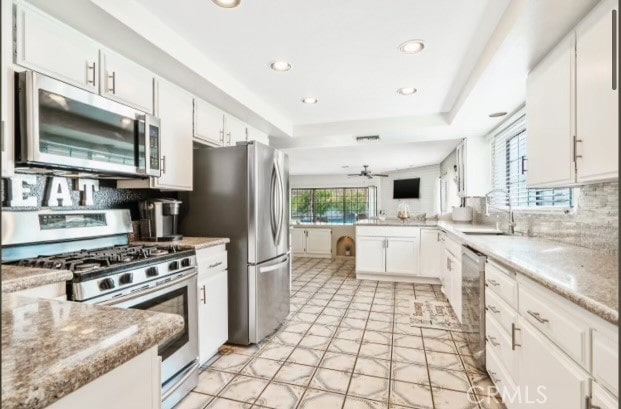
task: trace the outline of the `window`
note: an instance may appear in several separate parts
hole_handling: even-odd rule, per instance
[[[502,193],[496,193],[491,198],[491,202],[498,206],[506,206],[535,208],[550,207],[572,207],[572,190],[568,188],[551,188],[547,189],[527,188],[528,157],[527,152],[527,134],[525,116],[522,116],[495,136],[492,141],[493,187],[508,192],[511,200]]]
[[[366,187],[362,188],[291,188],[291,220],[297,220],[303,223],[353,224],[358,220],[376,216],[376,187]]]

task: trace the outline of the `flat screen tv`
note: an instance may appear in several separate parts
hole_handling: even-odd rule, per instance
[[[418,199],[419,197],[420,178],[412,178],[410,179],[406,179],[394,180],[393,191],[393,199]]]

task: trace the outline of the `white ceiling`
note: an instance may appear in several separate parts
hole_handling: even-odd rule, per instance
[[[393,158],[401,158],[398,146],[423,149],[429,143],[487,134],[502,122],[504,118],[489,118],[487,114],[497,111],[513,112],[524,104],[526,78],[530,69],[596,4],[598,0],[390,0],[243,0],[237,9],[221,9],[208,0],[63,0],[64,8],[46,0],[30,0],[55,16],[122,53],[254,126],[270,134],[270,143],[291,153],[291,166],[295,173],[319,171],[312,164],[320,162],[322,167],[339,170],[345,157],[351,166],[358,162],[372,162],[355,155],[368,155],[364,148],[357,147],[354,136],[379,134],[383,140],[375,149],[385,153],[375,168],[391,170],[406,164],[423,167],[433,156],[436,164],[443,159],[443,143],[434,145],[438,152],[397,162]],[[427,47],[419,55],[401,55],[396,47],[406,39],[424,38]],[[277,74],[268,68],[270,61],[283,58],[294,64],[291,71]],[[409,98],[397,95],[396,88],[413,85],[420,91]],[[317,105],[304,105],[299,101],[304,95],[320,98]]]
[[[364,165],[369,165],[369,169],[375,173],[378,173],[438,164],[455,148],[460,140],[442,140],[436,141],[413,143],[397,143],[390,144],[368,143],[345,147],[326,147],[299,149],[289,149],[285,151],[289,156],[289,167],[291,175],[329,175],[358,173]]]
[[[137,0],[198,49],[291,120],[293,125],[429,114],[449,111],[475,62],[510,0],[435,0],[431,1],[393,0],[386,2],[375,0],[264,0],[258,1],[244,0],[237,9],[221,9],[208,0],[177,1],[163,0]],[[425,39],[426,49],[417,55],[402,55],[397,47],[407,39]],[[288,60],[294,67],[288,72],[275,72],[269,69],[269,63],[277,59]],[[415,95],[407,97],[396,94],[398,87],[416,87],[419,91]],[[299,101],[307,95],[320,99],[317,105],[304,105]]]

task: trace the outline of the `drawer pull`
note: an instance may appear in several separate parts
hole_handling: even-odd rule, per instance
[[[496,281],[492,279],[488,279],[490,280],[486,280],[486,285],[489,286],[488,284],[491,284],[493,286],[498,286],[501,284]]]
[[[486,310],[489,310],[496,314],[500,313],[500,312],[497,308],[492,305],[488,305],[490,306],[486,307]]]
[[[491,336],[488,336],[487,338],[488,342],[489,342],[495,347],[500,345],[500,343],[498,342],[496,342],[496,338]]]
[[[222,264],[221,260],[220,262],[217,262],[208,266],[208,268],[214,268]]]
[[[541,317],[540,313],[527,310],[527,313],[537,320],[538,322],[543,323],[548,323],[549,321],[548,319]]]
[[[515,323],[512,323],[511,326],[511,330],[512,346],[512,350],[515,350],[516,347],[522,345],[516,343],[516,331],[520,331],[520,329],[516,327]]]

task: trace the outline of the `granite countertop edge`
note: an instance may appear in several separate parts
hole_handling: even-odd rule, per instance
[[[184,322],[182,317],[173,314],[131,310],[136,312],[137,319],[143,320],[144,324],[139,331],[126,338],[121,342],[104,349],[95,354],[66,366],[59,368],[57,363],[52,365],[46,375],[38,378],[37,382],[28,384],[15,390],[6,390],[3,384],[1,407],[18,408],[42,409],[57,401],[127,362],[153,347],[158,345],[161,341],[177,334],[183,329]],[[32,302],[44,302],[67,303],[88,306],[87,308],[101,308],[110,312],[115,307],[109,307],[77,303],[66,301],[41,299],[37,300],[17,295],[9,295],[22,300],[32,300]],[[5,347],[3,338],[3,353],[10,353],[11,346]],[[136,324],[126,321],[128,328]],[[3,367],[3,378],[6,373]],[[46,351],[37,351],[42,354]]]
[[[68,270],[61,270],[11,265],[4,264],[0,267],[2,271],[1,276],[1,291],[4,293],[10,293],[51,284],[63,282],[70,280],[74,275]]]
[[[152,241],[136,240],[129,243],[133,245],[148,245],[167,248],[165,247],[177,246],[182,249],[194,249],[196,250],[230,243],[230,239],[221,237],[189,237],[184,236],[181,240],[171,241]]]
[[[512,259],[505,257],[489,247],[476,242],[474,238],[469,236],[458,229],[452,222],[440,221],[438,224],[439,227],[446,230],[477,250],[505,264],[520,273],[545,287],[550,290],[590,312],[615,325],[619,325],[619,311],[605,305],[595,299],[587,296],[563,286],[556,284],[550,280],[545,278],[537,269],[530,266],[519,263]]]

